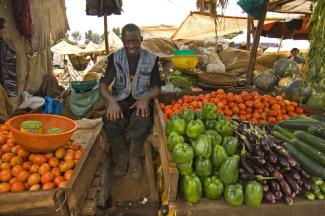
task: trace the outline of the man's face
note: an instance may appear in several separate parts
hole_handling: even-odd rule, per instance
[[[126,31],[122,38],[122,40],[128,56],[138,56],[140,52],[141,41],[141,37],[139,32],[135,31]]]
[[[293,56],[297,56],[299,52],[297,50],[293,50],[292,53]]]

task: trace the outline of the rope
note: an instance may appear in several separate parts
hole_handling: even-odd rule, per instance
[[[67,199],[66,193],[64,193],[64,199],[62,203],[61,204],[58,209],[54,210],[57,212],[59,212],[61,210]]]

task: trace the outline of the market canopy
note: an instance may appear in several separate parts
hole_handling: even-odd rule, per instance
[[[297,14],[310,14],[312,13],[311,8],[312,10],[312,1],[308,0],[270,0],[269,11],[278,12],[278,13]]]
[[[141,27],[141,30],[143,35],[143,39],[156,38],[171,38],[171,37],[175,32],[177,29],[177,27],[170,25],[157,25],[155,26],[145,26]]]
[[[79,48],[78,46],[72,45],[65,41],[62,41],[57,44],[51,47],[51,51],[56,54],[63,55],[75,54],[79,54],[79,53],[83,52],[83,49]]]
[[[217,32],[218,36],[220,36],[239,31],[243,31],[247,29],[247,17],[242,17],[226,16],[218,15],[216,19],[215,19],[208,14],[199,12],[191,12],[189,16],[185,19],[178,29],[173,35],[170,39],[177,40],[181,39],[184,40],[203,40],[207,38],[216,37],[215,21],[217,24]],[[265,23],[268,23],[283,20],[283,18],[268,18]]]

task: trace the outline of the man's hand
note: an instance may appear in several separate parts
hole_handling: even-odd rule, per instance
[[[146,117],[150,115],[150,113],[148,103],[148,99],[144,96],[143,96],[139,98],[138,99],[130,108],[130,109],[134,109],[132,108],[136,107],[136,114],[137,116],[141,115],[142,117]]]
[[[124,118],[122,109],[121,108],[118,104],[118,103],[114,101],[110,104],[109,104],[107,108],[106,117],[109,121],[114,122],[115,122],[120,119]]]

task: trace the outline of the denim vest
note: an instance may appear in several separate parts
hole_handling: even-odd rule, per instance
[[[150,89],[150,81],[151,73],[155,63],[157,56],[148,50],[141,48],[140,51],[140,56],[138,64],[135,75],[134,81],[130,84],[130,75],[128,62],[125,48],[117,50],[114,54],[114,63],[116,71],[115,82],[113,87],[112,96],[118,101],[122,100],[128,97],[131,92],[133,98],[137,99],[141,96],[146,94]]]

